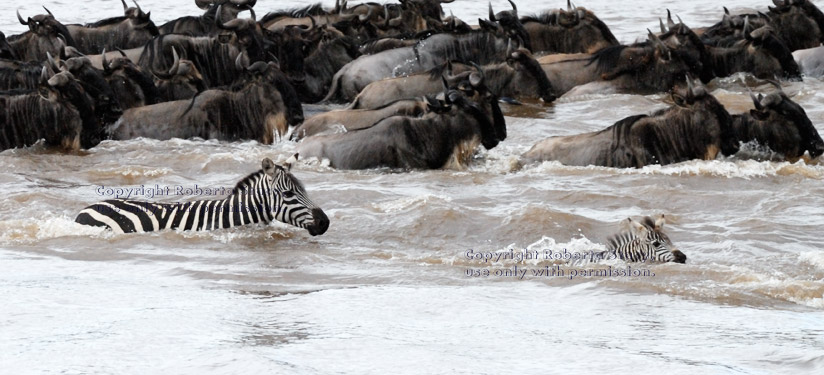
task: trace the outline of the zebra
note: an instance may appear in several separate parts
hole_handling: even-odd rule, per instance
[[[666,220],[663,214],[654,219],[648,216],[644,217],[640,222],[629,218],[622,220],[623,230],[608,239],[607,250],[601,253],[601,258],[612,259],[618,258],[630,262],[667,262],[686,263],[687,256],[674,246],[667,235],[662,230]]]
[[[275,219],[294,226],[306,229],[313,236],[324,234],[329,227],[329,220],[325,213],[309,199],[302,183],[290,173],[292,163],[298,159],[298,153],[288,159],[284,166],[276,165],[270,158],[264,158],[261,164],[262,168],[239,181],[226,198],[218,200],[200,200],[188,202],[168,203],[155,203],[135,200],[117,199],[106,200],[87,207],[80,212],[75,220],[79,224],[111,228],[115,233],[147,232],[168,229],[203,231],[262,222],[268,223]]]

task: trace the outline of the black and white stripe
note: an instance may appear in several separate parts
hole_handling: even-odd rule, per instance
[[[687,257],[674,246],[668,237],[662,230],[666,219],[662,215],[654,220],[649,217],[645,217],[639,222],[629,218],[621,222],[626,226],[623,230],[609,239],[607,246],[608,250],[604,253],[605,257],[615,257],[630,262],[670,262],[685,263]]]
[[[289,171],[292,159],[288,160],[286,167],[275,165],[269,158],[262,160],[262,169],[248,176],[239,182],[227,198],[219,200],[204,200],[176,203],[155,203],[142,201],[118,199],[108,200],[94,204],[82,210],[76,218],[76,222],[87,225],[108,227],[117,233],[145,232],[168,229],[203,231],[256,223],[266,223],[276,220],[308,230],[311,235],[323,234],[328,227],[329,221],[325,213],[309,199],[303,186]]]

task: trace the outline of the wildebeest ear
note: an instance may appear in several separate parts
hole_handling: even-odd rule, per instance
[[[268,158],[264,158],[261,163],[262,169],[264,173],[270,176],[274,176],[275,172],[275,166],[274,162],[270,159]]]
[[[666,219],[664,214],[662,214],[657,217],[656,218],[654,224],[655,222],[654,229],[657,230],[662,230],[666,222]]]

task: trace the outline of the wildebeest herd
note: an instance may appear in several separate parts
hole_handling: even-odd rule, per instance
[[[465,167],[481,144],[490,150],[508,137],[502,102],[539,101],[548,106],[559,97],[591,93],[670,94],[671,106],[653,113],[628,117],[599,132],[541,140],[520,158],[522,163],[556,160],[568,165],[595,165],[624,168],[735,155],[742,143],[755,142],[792,161],[807,154],[812,160],[824,153],[824,143],[803,109],[782,91],[780,80],[802,80],[802,72],[792,52],[819,46],[824,39],[824,14],[808,0],[775,0],[765,13],[737,14],[719,10],[719,22],[708,27],[691,28],[667,10],[655,32],[647,29],[645,41],[623,46],[593,11],[571,4],[535,15],[522,15],[512,0],[510,9],[495,12],[490,3],[488,17],[473,24],[444,13],[442,5],[452,0],[404,0],[390,4],[338,2],[331,10],[319,5],[256,16],[256,0],[194,0],[204,14],[179,18],[158,26],[135,1],[133,8],[121,0],[124,15],[84,25],[64,25],[46,8],[46,14],[17,18],[30,31],[7,37],[0,32],[0,115],[0,149],[29,146],[43,139],[46,145],[71,150],[90,148],[107,139],[120,140],[142,137],[161,139],[197,137],[230,141],[251,139],[268,145],[291,137],[302,156],[329,160],[330,166],[341,169]],[[704,85],[740,71],[772,84],[771,92],[751,93],[754,110],[732,116]],[[322,113],[304,120],[303,103],[346,104],[347,108]],[[250,18],[239,18],[247,10]]]

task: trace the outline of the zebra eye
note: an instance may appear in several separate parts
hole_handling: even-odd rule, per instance
[[[659,247],[661,244],[660,242],[656,241],[651,244],[655,247]]]
[[[295,193],[290,191],[284,191],[283,194],[284,198],[293,198],[295,195]]]

